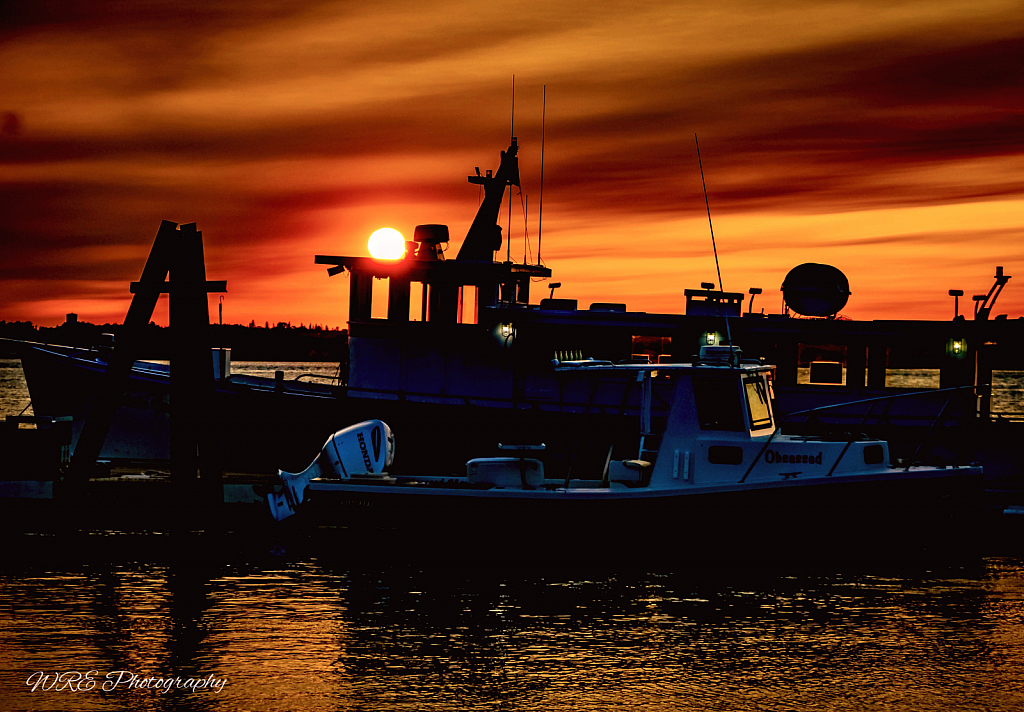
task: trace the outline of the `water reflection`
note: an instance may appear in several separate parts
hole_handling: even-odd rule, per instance
[[[352,551],[352,542],[330,538],[258,539],[229,534],[6,536],[0,578],[0,675],[6,708],[51,710],[419,709],[864,709],[1021,709],[1024,680],[1024,562],[1019,558],[988,558],[973,552],[938,563],[916,558],[762,561],[757,556],[636,566],[625,558],[581,564],[571,555],[535,566],[502,567],[497,546],[492,560],[422,561],[382,547]],[[32,692],[22,683],[33,671],[125,670],[145,676],[226,679],[221,693],[133,689]]]

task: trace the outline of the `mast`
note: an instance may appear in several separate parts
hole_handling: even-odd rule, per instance
[[[500,249],[502,242],[501,229],[497,223],[500,209],[506,188],[511,185],[520,186],[519,168],[517,155],[518,149],[517,139],[513,135],[508,150],[501,152],[501,162],[496,174],[483,176],[468,176],[468,182],[484,186],[484,198],[455,260],[464,261],[479,261],[492,262],[494,252]]]
[[[541,265],[541,250],[542,228],[543,204],[544,168],[545,125],[546,113],[546,86],[544,84],[542,98],[542,130],[541,153],[540,197],[540,207],[538,223],[538,247],[537,264]]]

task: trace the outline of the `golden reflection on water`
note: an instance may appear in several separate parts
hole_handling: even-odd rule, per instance
[[[194,535],[188,536],[60,536],[42,539],[8,534],[4,549],[12,553],[0,567],[0,675],[5,709],[284,710],[594,709],[1015,710],[1024,707],[1024,567],[1022,559],[969,557],[943,564],[821,562],[760,566],[755,559],[636,569],[626,559],[606,565],[570,565],[571,557],[529,568],[503,568],[495,561],[437,565],[437,561],[389,560],[385,550],[354,558],[344,542],[298,543]],[[33,671],[129,670],[147,676],[213,677],[227,681],[222,692],[131,690],[30,692],[24,681]]]

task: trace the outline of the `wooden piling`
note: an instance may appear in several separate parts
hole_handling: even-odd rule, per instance
[[[71,488],[79,487],[87,481],[93,470],[128,385],[132,365],[140,357],[141,330],[149,323],[161,292],[170,294],[170,330],[172,338],[171,374],[171,470],[177,491],[190,502],[195,493],[197,480],[201,479],[202,490],[214,493],[221,499],[221,475],[212,409],[215,389],[207,293],[226,291],[226,281],[206,281],[202,234],[193,223],[180,226],[170,221],[162,221],[140,280],[131,284],[132,300],[121,335],[110,355],[107,367],[89,411],[70,466],[67,481]]]

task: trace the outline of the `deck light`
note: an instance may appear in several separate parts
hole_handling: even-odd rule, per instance
[[[372,257],[376,259],[396,260],[401,258],[405,252],[406,246],[405,239],[397,230],[390,228],[382,228],[372,233],[368,241],[368,249]]]
[[[516,331],[515,326],[511,323],[498,323],[491,331],[492,337],[500,344],[502,348],[507,349],[511,347],[516,338]]]
[[[958,360],[964,359],[967,354],[967,346],[966,339],[962,338],[953,338],[948,341],[946,351],[948,356]]]
[[[715,345],[716,341],[716,332],[708,331],[705,335],[705,344],[711,346]]]

